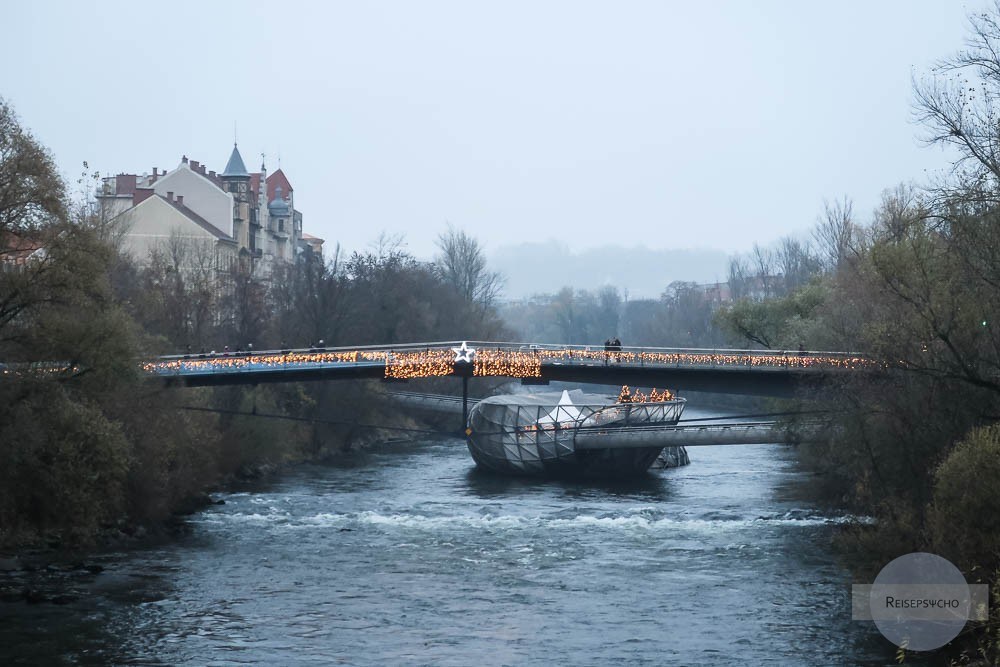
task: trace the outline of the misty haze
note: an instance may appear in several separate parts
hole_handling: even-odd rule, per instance
[[[120,1],[35,0],[4,7],[0,117],[0,665],[64,665],[966,665],[1000,665],[1000,122],[1000,0],[839,2],[454,2],[174,2],[157,7]]]

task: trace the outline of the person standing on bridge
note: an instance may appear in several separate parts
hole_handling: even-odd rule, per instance
[[[616,363],[620,363],[620,353],[622,349],[622,344],[619,338],[616,335],[611,341],[611,348],[613,352],[613,359]]]

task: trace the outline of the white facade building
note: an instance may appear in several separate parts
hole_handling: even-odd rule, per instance
[[[234,239],[188,207],[184,196],[175,196],[171,191],[167,197],[154,194],[119,216],[122,222],[128,226],[128,233],[123,235],[121,249],[139,263],[149,262],[156,252],[179,255],[182,263],[180,268],[204,268],[209,265],[218,270],[227,270],[236,259],[238,248]]]
[[[204,165],[184,157],[176,169],[162,174],[154,167],[151,175],[122,174],[104,179],[102,191],[97,197],[104,217],[121,226],[122,245],[139,264],[149,263],[151,252],[183,237],[192,242],[213,244],[220,259],[219,266],[228,266],[231,257],[235,257],[260,277],[268,277],[277,264],[295,262],[304,253],[321,255],[323,240],[311,236],[303,237],[302,214],[294,209],[294,191],[282,169],[268,176],[263,163],[260,172],[249,173],[235,144],[224,172],[207,171]]]

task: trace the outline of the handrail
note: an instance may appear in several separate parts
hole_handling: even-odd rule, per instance
[[[739,348],[699,348],[695,347],[685,348],[647,346],[622,346],[620,352],[653,352],[676,353],[681,352],[700,353],[761,354],[765,355],[784,354],[799,354],[803,351],[784,349],[780,350]],[[547,343],[471,341],[464,341],[470,346],[513,348],[531,347],[542,349],[561,350],[565,349],[599,351],[604,351],[604,344],[567,344]],[[863,353],[853,352],[814,350],[805,350],[808,355],[865,357]],[[441,343],[441,345],[460,345],[461,341],[450,343]]]
[[[620,349],[606,350],[603,345],[561,344],[489,341],[435,341],[430,342],[349,346],[331,346],[261,350],[218,351],[164,355],[157,358],[167,360],[293,354],[360,352],[381,351],[404,351],[442,349],[461,346],[464,342],[469,347],[499,350],[577,352],[601,353],[605,352],[623,354],[630,353],[715,355],[724,357],[735,356],[767,357],[780,356],[816,356],[867,359],[867,355],[857,352],[810,350],[772,350],[725,348],[688,348],[624,346]]]
[[[447,364],[448,357],[440,354],[464,346],[479,350],[479,354],[472,360],[484,359],[495,352],[532,362],[537,368],[566,365],[619,365],[625,367],[647,366],[665,368],[750,368],[763,371],[796,368],[850,369],[877,366],[874,361],[862,354],[839,352],[752,350],[695,348],[627,347],[611,350],[602,346],[568,345],[478,341],[434,341],[436,342],[357,346],[317,347],[273,350],[233,351],[166,355],[138,362],[146,372],[156,375],[179,374],[199,374],[276,371],[290,368],[366,366],[410,364],[423,353],[433,356],[438,362]],[[0,375],[21,372],[71,370],[62,361],[0,364]]]
[[[442,359],[441,354],[464,346],[480,351],[477,358],[487,358],[491,353],[512,354],[522,360],[530,360],[538,367],[568,365],[618,365],[627,367],[644,366],[667,368],[750,368],[763,371],[796,368],[852,369],[871,366],[875,363],[863,355],[841,352],[791,351],[690,348],[630,347],[607,349],[603,346],[563,345],[478,341],[436,341],[425,343],[408,343],[388,346],[380,345],[323,347],[253,351],[232,351],[162,356],[143,363],[144,370],[156,374],[209,374],[221,372],[264,372],[290,368],[360,366],[409,364],[422,353],[435,357],[437,364],[448,363],[447,356]]]

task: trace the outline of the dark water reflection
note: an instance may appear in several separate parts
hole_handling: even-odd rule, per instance
[[[691,451],[692,465],[626,482],[582,483],[504,478],[475,472],[461,441],[441,440],[385,449],[336,467],[303,466],[270,485],[224,496],[227,502],[193,518],[193,534],[182,541],[101,557],[107,571],[79,584],[87,594],[68,606],[0,604],[0,664],[289,665],[335,664],[546,665],[892,664],[890,647],[870,627],[850,621],[850,578],[830,554],[828,540],[842,518],[823,514],[797,498],[805,481],[788,449],[764,446],[703,448]]]

